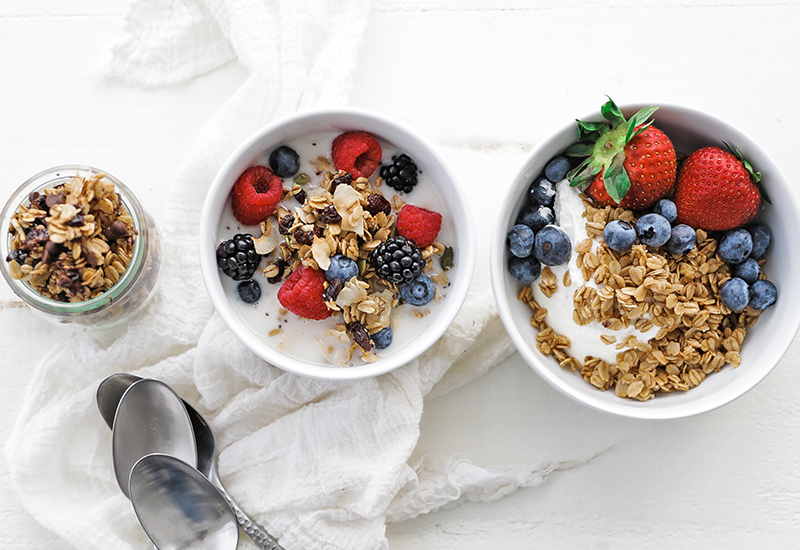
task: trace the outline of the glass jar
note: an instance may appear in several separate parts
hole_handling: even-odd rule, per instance
[[[41,314],[49,321],[81,330],[100,330],[120,325],[142,310],[156,291],[161,262],[161,248],[159,234],[153,219],[143,208],[131,191],[119,180],[106,172],[88,166],[64,165],[46,170],[32,177],[13,193],[0,215],[0,228],[4,232],[0,238],[0,270],[16,295],[35,311]],[[104,173],[104,179],[114,184],[120,203],[132,219],[134,239],[129,264],[116,282],[100,294],[84,301],[62,301],[45,296],[30,284],[12,276],[10,265],[7,258],[11,251],[14,230],[12,220],[20,205],[30,206],[32,194],[67,183],[76,176],[87,178]]]

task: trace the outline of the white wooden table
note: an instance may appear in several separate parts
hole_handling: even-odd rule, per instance
[[[593,2],[545,0],[374,0],[368,29],[359,54],[350,104],[388,114],[411,126],[434,142],[464,181],[484,183],[483,190],[470,198],[481,238],[478,261],[487,259],[493,208],[485,198],[503,193],[529,149],[550,133],[601,105],[607,94],[620,103],[653,102],[687,104],[726,119],[758,141],[791,180],[796,180],[800,40],[797,31],[800,3],[784,0],[701,0],[672,7],[659,0]],[[427,404],[418,451],[462,454],[481,466],[535,460],[593,460],[569,471],[555,472],[541,487],[521,490],[492,504],[469,504],[387,527],[391,549],[753,548],[800,548],[800,375],[800,348],[796,343],[776,370],[756,389],[724,409],[682,421],[650,423],[606,417],[571,402],[544,384],[515,354],[480,380]],[[247,74],[237,61],[182,85],[148,91],[105,79],[103,66],[121,29],[126,0],[31,0],[25,3],[0,0],[0,157],[3,161],[0,194],[3,198],[34,172],[59,164],[80,163],[104,167],[129,184],[157,218],[161,208],[157,193],[182,162],[200,128],[241,84]],[[43,548],[66,550],[70,546],[41,527],[20,505],[9,487],[7,463],[0,459],[0,547],[8,550]],[[3,349],[0,419],[0,441],[5,442],[20,408],[28,382],[28,370],[19,365],[25,349]],[[6,304],[13,294],[2,284],[0,298]],[[489,285],[485,271],[477,281]]]

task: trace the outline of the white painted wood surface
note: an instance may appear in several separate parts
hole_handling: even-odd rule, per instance
[[[799,2],[756,0],[677,2],[645,1],[375,0],[353,79],[351,105],[379,111],[405,122],[434,142],[473,192],[470,198],[481,239],[481,257],[486,260],[494,206],[485,199],[504,191],[530,147],[572,120],[598,108],[606,93],[619,102],[685,103],[728,120],[758,141],[791,180],[796,180],[796,126],[800,125]],[[460,454],[483,466],[530,460],[594,460],[568,471],[556,472],[539,488],[522,490],[491,504],[469,504],[387,527],[391,549],[754,548],[792,549],[800,547],[800,381],[800,349],[796,343],[776,370],[757,389],[723,409],[696,418],[652,424],[603,416],[573,403],[549,388],[515,355],[480,380],[427,404],[418,451]],[[245,71],[236,61],[182,85],[142,91],[104,78],[104,64],[120,31],[126,0],[0,1],[0,157],[3,161],[0,195],[6,196],[32,173],[61,163],[83,163],[104,167],[128,183],[157,217],[163,207],[157,196],[185,156],[200,128],[244,80]],[[40,344],[43,333],[55,346],[63,336],[27,319],[28,338],[3,351],[0,418],[0,441],[5,442],[20,408],[28,380],[24,362],[25,347]],[[23,511],[9,485],[7,464],[0,460],[0,547],[7,549],[70,548]],[[0,300],[11,300],[11,291],[2,285]],[[488,275],[483,271],[476,282],[489,286]]]

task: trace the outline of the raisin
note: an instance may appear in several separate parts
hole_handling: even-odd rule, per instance
[[[267,280],[270,284],[275,284],[281,281],[283,277],[286,268],[288,264],[283,258],[279,258],[273,263],[278,269],[278,274],[272,277],[268,277]]]
[[[380,211],[387,215],[391,214],[391,204],[386,198],[378,194],[374,193],[367,196],[367,204],[365,208],[372,216],[376,216]]]
[[[281,235],[289,235],[291,226],[294,224],[294,214],[287,214],[280,219],[278,226],[278,230]]]
[[[314,233],[311,231],[306,231],[299,229],[294,231],[293,235],[297,243],[301,245],[310,245],[313,243]]]
[[[49,238],[49,233],[46,227],[40,226],[35,226],[26,234],[26,238],[21,248],[26,252],[31,252],[44,244]]]
[[[353,179],[351,174],[344,171],[340,171],[338,176],[333,179],[328,190],[332,195],[335,191],[336,187],[342,184],[350,184]]]
[[[323,300],[327,302],[336,300],[342,288],[342,284],[341,280],[337,279],[332,279],[328,284],[324,291],[322,296]]]
[[[297,192],[294,196],[301,205],[305,203],[307,196],[307,194],[305,190],[302,189]]]
[[[369,351],[373,348],[373,343],[370,338],[368,332],[362,324],[356,321],[347,324],[347,328],[350,332],[353,339],[364,351]]]
[[[328,205],[322,212],[319,219],[324,223],[329,225],[332,224],[339,224],[342,220],[334,205]]]

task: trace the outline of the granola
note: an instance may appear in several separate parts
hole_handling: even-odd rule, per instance
[[[618,219],[634,222],[634,215],[626,209],[608,207],[598,208],[583,196],[586,233],[591,237],[575,244],[576,261],[585,281],[573,294],[573,321],[579,325],[598,323],[612,331],[634,326],[640,334],[658,328],[657,334],[643,343],[633,334],[622,339],[606,334],[598,336],[603,343],[618,350],[615,364],[590,355],[580,358],[570,355],[571,341],[548,326],[547,311],[536,302],[532,288],[526,285],[517,297],[532,309],[531,325],[539,331],[536,340],[539,351],[556,359],[562,367],[570,368],[599,390],[614,389],[616,396],[644,401],[660,393],[689,390],[702,382],[710,373],[719,371],[726,365],[738,366],[741,360],[739,353],[748,329],[756,323],[761,311],[748,307],[738,313],[731,312],[719,299],[719,287],[731,277],[728,266],[717,255],[718,240],[701,230],[697,230],[697,247],[685,256],[675,257],[659,249],[649,249],[643,245],[634,245],[630,251],[621,253],[610,249],[600,238],[606,223]],[[540,290],[548,297],[557,290],[555,277],[546,269],[539,284]],[[568,286],[566,271],[563,283]]]
[[[113,183],[107,180],[103,173],[95,173],[85,177],[78,175],[62,184],[31,193],[27,204],[20,204],[10,222],[10,253],[6,259],[12,278],[23,281],[46,298],[64,302],[81,302],[99,296],[111,288],[122,276],[130,264],[137,233],[131,216],[121,201]]]

